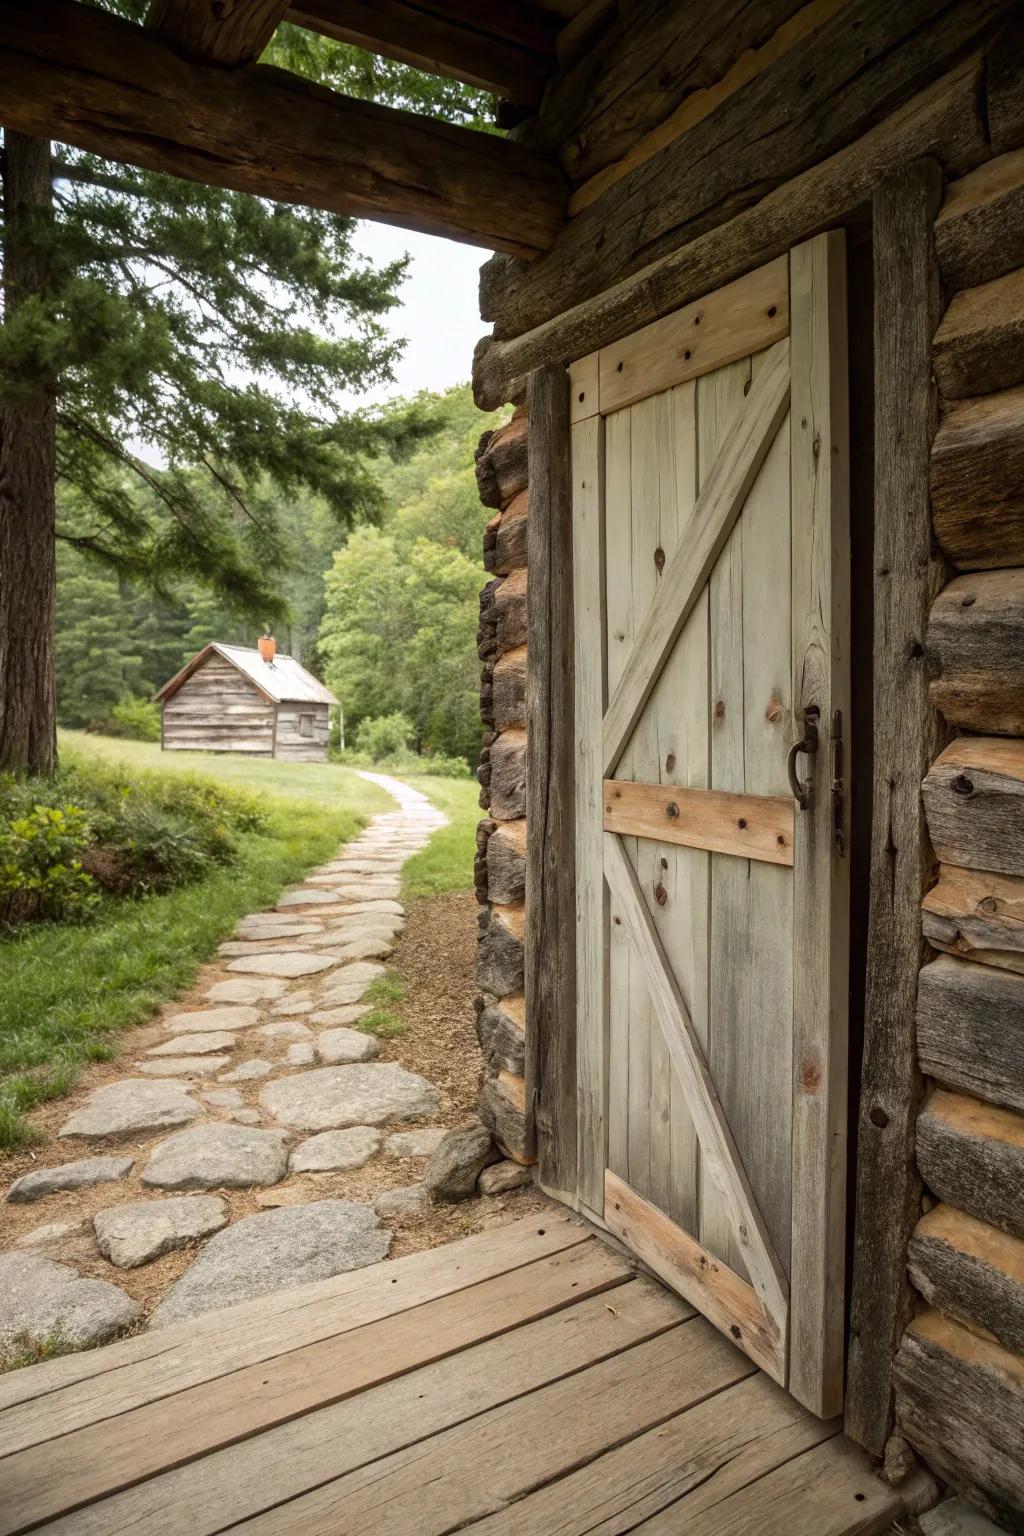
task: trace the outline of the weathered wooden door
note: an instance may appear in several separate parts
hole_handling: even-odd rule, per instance
[[[579,1201],[812,1410],[835,1413],[842,1395],[848,909],[844,769],[848,753],[848,562],[846,332],[843,235],[827,234],[571,368],[576,659]]]

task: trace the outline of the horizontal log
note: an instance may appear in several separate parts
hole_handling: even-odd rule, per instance
[[[522,567],[503,580],[497,588],[494,595],[496,649],[499,655],[526,644],[528,633],[527,598],[527,571]]]
[[[152,0],[146,18],[146,29],[194,59],[226,66],[235,66],[255,60],[262,52],[288,7],[288,0],[241,0],[225,5],[214,0]]]
[[[523,900],[525,894],[526,856],[526,820],[493,824],[493,830],[486,844],[487,876],[487,894],[490,901],[503,906]]]
[[[920,970],[916,1016],[917,1044],[921,1070],[943,1083],[1010,1110],[1024,1111],[1024,977],[943,954]]]
[[[986,114],[992,152],[998,155],[1017,148],[1024,142],[1024,19],[1018,9],[992,47],[986,78]]]
[[[922,792],[930,839],[942,863],[1024,877],[1024,742],[1005,738],[961,737],[950,744],[933,764],[924,781]]]
[[[230,70],[189,60],[152,35],[112,14],[69,0],[12,0],[5,6],[0,44],[0,92],[5,126],[156,171],[285,202],[306,204],[342,215],[379,220],[525,256],[535,255],[550,244],[563,216],[566,192],[560,171],[524,147],[498,137],[340,95],[287,72],[253,64]]]
[[[423,72],[457,79],[523,105],[539,104],[546,80],[555,70],[555,17],[528,8],[474,0],[473,4],[432,3],[428,9],[409,0],[295,0],[288,12],[289,22],[409,65]],[[530,29],[510,27],[507,36],[502,24],[507,19],[514,23],[516,11],[528,12]]]
[[[1024,1241],[1001,1232],[986,1223],[946,1205],[938,1205],[922,1218],[910,1239],[907,1266],[913,1285],[932,1306],[972,1328],[982,1330],[1008,1349],[1024,1355]]]
[[[518,414],[507,424],[482,436],[475,453],[477,486],[483,506],[502,509],[526,488],[528,475],[527,434],[526,415]]]
[[[929,1310],[915,1319],[904,1336],[895,1363],[897,1424],[905,1437],[941,1476],[974,1499],[1006,1530],[1024,1532],[1024,1460],[1019,1453],[1024,1441],[1024,1360],[998,1344],[979,1338],[937,1311]]]
[[[510,574],[512,570],[527,566],[527,526],[528,492],[525,488],[511,500],[501,515],[496,533],[493,569],[497,574]]]
[[[947,1090],[938,1089],[928,1098],[916,1123],[916,1155],[919,1169],[928,1187],[942,1200],[1018,1238],[1024,1238],[1024,1201],[1020,1198],[1024,1183],[1024,1118],[1014,1113]]]
[[[525,702],[527,667],[527,646],[520,646],[500,657],[494,666],[492,677],[492,695],[493,721],[496,728],[502,730],[515,726],[525,727]]]
[[[536,1160],[528,1153],[525,1101],[525,1083],[523,1078],[502,1068],[495,1074],[487,1073],[481,1088],[479,1106],[481,1120],[491,1131],[499,1145],[512,1160],[528,1165]]]
[[[941,865],[937,884],[927,894],[921,906],[924,935],[933,947],[977,961],[1024,974],[1024,878]]]
[[[792,798],[727,793],[713,790],[615,780],[604,781],[604,831],[789,866],[793,865],[794,815]]]
[[[524,949],[522,932],[515,932],[522,925],[503,920],[502,909],[493,907],[479,915],[479,934],[476,962],[476,979],[481,991],[500,997],[522,992],[524,985]]]
[[[883,0],[860,0],[849,4],[722,103],[718,109],[639,166],[566,224],[548,253],[528,268],[510,263],[488,264],[481,276],[481,313],[505,338],[542,323],[563,309],[567,297],[589,298],[728,219],[866,134],[890,110],[934,79],[1013,7],[1007,0],[975,0],[973,5],[936,8],[933,0],[905,0],[896,7]]]
[[[933,350],[934,372],[943,398],[960,399],[1007,389],[1024,380],[1024,268],[1017,268],[1007,274],[954,295],[935,334]]]
[[[990,161],[967,176],[951,183],[935,226],[935,243],[943,282],[949,292],[978,285],[1024,265],[1024,150],[1015,150]]]
[[[498,821],[514,821],[526,816],[526,731],[520,728],[513,728],[501,733],[492,745],[490,755],[491,775],[490,779],[491,813]]]
[[[486,1064],[497,1071],[504,1070],[515,1076],[523,1076],[525,1072],[525,997],[521,994],[502,998],[493,1004],[481,1006],[477,1019],[477,1035]]]
[[[760,198],[754,205],[657,260],[598,295],[582,302],[572,290],[559,290],[548,315],[535,307],[504,313],[494,336],[485,337],[477,344],[473,373],[474,395],[482,409],[493,409],[521,394],[527,373],[545,363],[566,363],[585,356],[788,251],[795,244],[848,219],[892,169],[925,156],[936,155],[951,173],[963,174],[988,158],[989,150],[978,108],[983,62],[979,56],[964,62],[913,98],[851,144]],[[510,267],[497,260],[482,268],[489,284],[501,285]]]
[[[1015,736],[1024,732],[1024,567],[1007,570],[990,570],[957,577],[939,593],[930,612],[926,644],[931,701],[951,725],[967,730]]]
[[[1024,566],[1024,385],[953,406],[943,418],[934,441],[931,466],[931,502],[936,538],[953,563],[964,570]]]

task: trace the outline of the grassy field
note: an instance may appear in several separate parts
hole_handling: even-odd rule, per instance
[[[68,1091],[83,1064],[117,1054],[117,1032],[145,1021],[158,1005],[188,988],[197,970],[245,913],[271,904],[281,890],[358,833],[372,815],[395,808],[390,795],[337,764],[292,764],[211,754],[161,754],[160,746],[64,731],[61,749],[134,768],[200,774],[261,795],[269,814],[266,831],[243,837],[238,862],[186,887],[139,901],[109,900],[94,922],[80,925],[39,925],[4,941],[0,953],[0,1148],[15,1146],[30,1139],[24,1112],[36,1103]],[[450,823],[407,866],[406,891],[412,897],[472,887],[477,788],[475,782],[402,774],[448,816]]]

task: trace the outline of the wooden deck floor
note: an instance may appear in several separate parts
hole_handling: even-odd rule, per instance
[[[468,1529],[475,1536],[577,1536],[642,1531],[647,1536],[865,1536],[888,1529],[900,1505],[849,1442],[805,1413],[699,1316],[570,1217],[555,1212],[496,1231],[82,1354],[55,1360],[0,1379],[0,1534],[39,1529],[83,1536],[211,1536],[217,1532],[351,1536],[435,1536]]]

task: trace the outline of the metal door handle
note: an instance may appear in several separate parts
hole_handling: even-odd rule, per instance
[[[793,743],[787,756],[787,773],[792,794],[802,811],[807,810],[810,803],[811,793],[811,782],[802,783],[797,774],[797,757],[802,753],[812,757],[817,751],[819,742],[817,723],[819,712],[817,706],[807,706],[803,712],[804,720],[804,733],[803,738]]]

